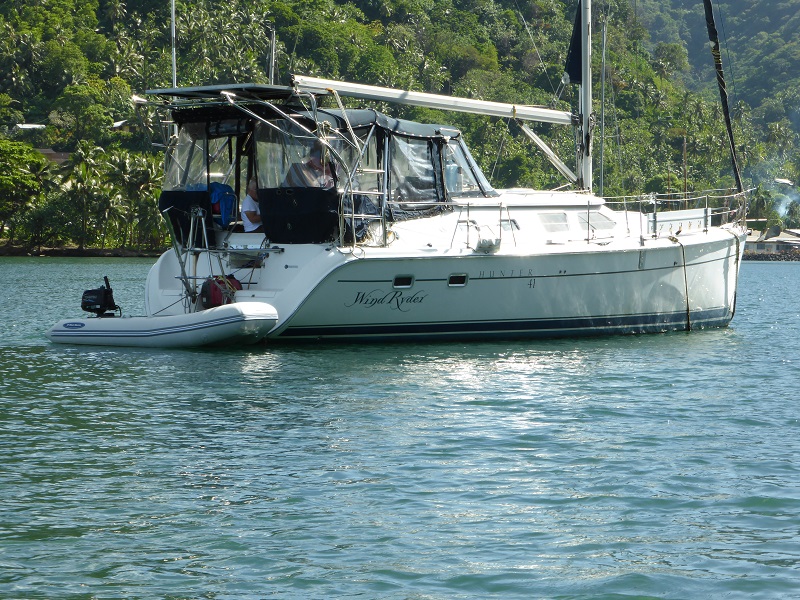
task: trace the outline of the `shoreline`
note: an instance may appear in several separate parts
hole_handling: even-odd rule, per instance
[[[770,253],[749,251],[745,251],[742,260],[751,261],[780,262],[793,262],[800,261],[800,252],[793,251]]]
[[[56,257],[79,258],[95,258],[99,257],[116,258],[157,258],[166,250],[138,250],[115,248],[107,248],[103,249],[93,248],[77,249],[79,248],[42,248],[38,250],[31,250],[23,247],[9,246],[0,246],[0,257]]]

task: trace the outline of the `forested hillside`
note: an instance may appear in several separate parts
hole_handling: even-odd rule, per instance
[[[150,88],[171,87],[170,2],[148,0],[6,0],[0,1],[0,234],[6,242],[31,247],[72,243],[82,247],[161,247],[166,236],[156,209],[160,178],[160,156],[151,149],[129,98]],[[288,83],[291,72],[409,89],[493,100],[574,108],[576,90],[571,87],[556,98],[578,0],[197,0],[177,3],[177,77],[179,85],[267,81],[271,28],[277,32],[277,82]],[[602,21],[608,22],[604,190],[606,195],[683,189],[685,179],[688,190],[731,185],[732,178],[718,97],[715,91],[701,3],[687,0],[595,0],[595,92],[599,114]],[[749,185],[770,184],[777,176],[796,180],[800,175],[796,142],[798,127],[793,105],[797,83],[791,79],[796,57],[796,0],[777,3],[732,1],[718,5],[733,62],[725,67],[733,79],[735,131],[744,175]],[[481,165],[495,186],[555,186],[564,183],[546,160],[519,135],[515,124],[495,119],[384,106],[391,115],[454,124],[465,132]],[[573,155],[574,140],[568,131],[542,126],[538,130],[564,158]],[[772,208],[778,196],[765,187],[756,210],[778,219]],[[69,157],[59,166],[33,150],[48,147]],[[794,224],[797,204],[783,221]],[[758,52],[746,51],[756,39]]]
[[[741,101],[747,104],[760,124],[780,123],[793,129],[794,133],[800,132],[800,103],[796,100],[800,94],[800,0],[715,0],[717,26],[723,39],[723,59],[729,61],[728,70],[729,87],[735,102]],[[713,83],[708,58],[707,35],[703,16],[703,9],[701,0],[638,0],[637,13],[640,19],[651,32],[654,42],[678,42],[687,50],[692,69],[691,74],[687,79],[693,89],[709,88]]]

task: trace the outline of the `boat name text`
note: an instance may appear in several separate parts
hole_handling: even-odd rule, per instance
[[[507,270],[503,269],[501,270],[480,270],[478,277],[480,279],[511,278],[529,278],[534,277],[533,273],[533,269],[509,269]]]
[[[417,291],[413,294],[407,294],[402,291],[395,290],[387,293],[380,289],[376,289],[368,292],[359,291],[352,302],[344,304],[349,308],[358,305],[370,308],[377,306],[387,306],[393,310],[398,310],[402,312],[407,312],[413,305],[420,304],[424,301],[427,295],[424,291]]]

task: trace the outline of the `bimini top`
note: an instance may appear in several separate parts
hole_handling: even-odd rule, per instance
[[[228,92],[240,96],[244,99],[248,98],[269,101],[282,100],[289,100],[298,94],[293,87],[248,83],[242,84],[224,84],[204,86],[168,88],[148,90],[144,93],[151,96],[163,96],[168,98],[187,99],[219,99],[223,96],[223,92]]]
[[[258,110],[257,103],[269,102],[277,105],[288,114],[311,121],[327,122],[333,127],[341,130],[347,126],[341,110],[333,109],[317,109],[316,113],[302,104],[301,97],[294,88],[259,84],[223,84],[209,86],[183,87],[148,90],[147,95],[163,97],[168,100],[175,120],[178,124],[218,120],[241,117],[241,112],[234,106],[239,101],[250,110],[266,118],[270,118],[269,110]],[[345,114],[351,126],[356,129],[375,125],[383,129],[402,136],[420,138],[459,138],[461,131],[448,125],[422,123],[390,117],[373,109],[348,109]]]
[[[372,109],[348,109],[345,114],[353,129],[375,126],[405,137],[428,138],[443,137],[453,139],[458,138],[461,134],[460,130],[449,126],[438,124],[425,124],[407,120],[393,118]],[[335,128],[340,129],[346,127],[341,110],[318,109],[316,113],[317,121],[325,121]],[[313,120],[313,114],[310,110],[296,113],[301,117]]]

